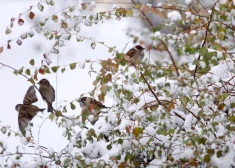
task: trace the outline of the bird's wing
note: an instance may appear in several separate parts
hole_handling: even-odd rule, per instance
[[[23,104],[25,105],[29,105],[33,103],[38,101],[38,98],[37,98],[35,89],[33,85],[31,86],[30,86],[26,93],[25,98],[24,96]]]
[[[19,127],[21,132],[27,127],[29,122],[31,121],[33,117],[32,116],[27,114],[27,112],[22,112],[24,113],[20,112],[19,111],[18,120]]]
[[[135,55],[135,50],[130,49],[126,54],[127,56],[132,57]]]

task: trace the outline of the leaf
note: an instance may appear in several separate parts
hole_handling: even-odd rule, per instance
[[[34,86],[35,82],[33,78],[32,78],[31,78],[27,81],[30,81]]]
[[[63,68],[62,67],[61,71],[63,74],[66,69],[64,68]]]
[[[133,133],[135,137],[137,137],[143,134],[143,129],[139,127],[137,127],[133,129]]]
[[[210,155],[205,155],[204,157],[204,161],[208,163],[209,163],[211,159]]]
[[[32,12],[29,13],[29,18],[32,19],[34,18],[35,14]]]
[[[25,73],[30,76],[31,74],[29,69],[25,70]]]
[[[22,45],[22,41],[19,39],[15,42],[19,45]]]
[[[52,122],[53,120],[55,115],[53,114],[55,113],[51,113],[49,116],[49,118]]]
[[[68,24],[64,22],[62,22],[61,25],[62,28],[67,29],[68,28]]]
[[[76,108],[76,106],[72,103],[70,103],[70,106],[72,110],[75,110]]]
[[[59,66],[54,66],[51,68],[54,73],[56,73],[59,68]]]
[[[7,49],[11,49],[11,47],[9,43],[7,45]]]
[[[96,43],[94,42],[91,43],[91,48],[94,49],[96,48]]]
[[[110,143],[108,146],[107,144],[107,149],[110,150],[112,149],[112,145]]]
[[[40,11],[43,11],[44,7],[43,5],[39,5],[38,8]]]
[[[62,112],[60,111],[55,111],[55,115],[56,117],[63,116]]]
[[[35,64],[34,59],[31,59],[29,63],[30,63],[30,65],[34,66]]]
[[[205,47],[203,47],[199,49],[199,54],[202,56],[206,56],[208,52],[208,49]]]
[[[3,51],[3,47],[0,47],[0,53],[4,52]]]
[[[126,16],[133,17],[133,13],[132,9],[128,9],[126,14],[128,15]]]
[[[5,134],[7,130],[6,127],[2,127],[1,130],[2,133]]]
[[[12,33],[11,29],[7,28],[5,32],[6,35],[10,34],[11,33]]]
[[[70,65],[70,69],[73,70],[76,68],[76,63],[71,63]]]
[[[54,22],[58,22],[58,16],[57,15],[53,15],[52,18],[52,19]]]
[[[24,20],[20,18],[18,21],[19,26],[22,26],[24,24]]]

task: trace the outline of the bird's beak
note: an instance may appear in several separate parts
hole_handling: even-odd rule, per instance
[[[76,102],[79,102],[80,104],[81,100],[80,98],[76,100],[78,101]]]

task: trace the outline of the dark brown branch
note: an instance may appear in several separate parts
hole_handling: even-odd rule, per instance
[[[177,76],[179,76],[179,72],[174,60],[173,57],[166,44],[163,40],[159,39],[163,45],[164,47],[167,51],[169,55],[174,66],[176,70]]]
[[[184,121],[185,121],[185,118],[184,118],[180,115],[174,111],[173,111],[176,116],[180,118]]]
[[[215,6],[219,0],[217,0],[214,4],[212,8],[212,12],[210,16],[210,17],[206,30],[204,39],[203,43],[201,47],[204,47],[206,43],[206,40],[209,28],[212,21],[212,19],[214,11]],[[196,77],[196,73],[198,68],[198,65],[196,65],[194,72],[194,76],[193,74],[194,78]],[[201,55],[199,53],[198,60],[200,60]]]
[[[143,72],[140,73],[142,78],[143,78],[149,89],[154,96],[158,103],[161,105],[161,103],[158,98],[157,96],[153,91],[151,87],[145,77],[142,73]]]

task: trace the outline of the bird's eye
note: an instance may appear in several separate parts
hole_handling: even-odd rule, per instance
[[[86,101],[81,101],[82,104],[86,103],[84,102]]]

